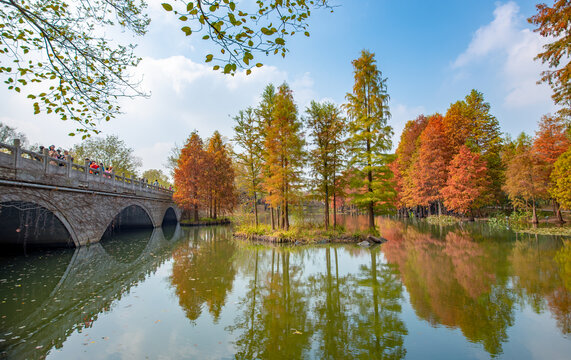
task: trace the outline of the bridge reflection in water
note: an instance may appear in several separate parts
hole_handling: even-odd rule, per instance
[[[183,237],[180,225],[176,225],[116,234],[112,238],[104,239],[98,243],[71,250],[54,250],[50,252],[38,253],[23,257],[0,258],[3,271],[0,292],[0,327],[1,331],[0,354],[16,359],[33,358],[44,358],[51,348],[60,348],[65,340],[75,331],[91,325],[99,315],[109,309],[112,303],[123,296],[171,257],[173,249]]]

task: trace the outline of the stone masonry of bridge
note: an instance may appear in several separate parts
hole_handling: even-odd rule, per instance
[[[90,170],[87,163],[82,165],[49,157],[47,153],[41,154],[21,149],[19,140],[15,140],[13,145],[0,144],[0,230],[2,226],[3,208],[8,204],[33,204],[49,211],[62,223],[76,246],[80,246],[98,242],[109,226],[120,220],[123,225],[136,227],[143,225],[155,227],[161,226],[168,211],[176,216],[176,221],[180,220],[181,212],[172,201],[172,191],[148,184],[144,181],[122,175],[104,173]],[[4,235],[0,233],[0,245]]]

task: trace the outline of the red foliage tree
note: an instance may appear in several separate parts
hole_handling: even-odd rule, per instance
[[[420,136],[419,141],[419,154],[416,168],[415,181],[416,195],[419,205],[426,206],[433,202],[438,202],[439,216],[441,213],[441,209],[440,205],[442,198],[441,191],[446,184],[448,173],[448,167],[451,157],[451,152],[450,152],[443,122],[443,118],[440,114],[436,114],[428,118],[428,124]]]
[[[473,153],[469,150],[467,146],[463,145],[456,156],[452,160],[448,168],[449,175],[445,186],[441,192],[444,199],[444,203],[447,208],[463,214],[465,214],[482,205],[482,199],[488,186],[489,181],[487,175],[487,169],[486,164],[479,154]]]

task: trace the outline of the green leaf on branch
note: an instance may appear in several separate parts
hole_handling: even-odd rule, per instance
[[[163,8],[167,11],[172,11],[173,9],[172,5],[171,5],[167,3],[163,3],[161,4]]]

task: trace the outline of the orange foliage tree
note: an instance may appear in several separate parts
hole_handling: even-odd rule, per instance
[[[195,221],[199,221],[199,210],[204,190],[205,178],[204,169],[207,165],[208,161],[207,155],[203,148],[203,141],[195,130],[191,134],[182,150],[174,172],[174,178],[176,190],[173,196],[174,201],[186,212],[193,211],[193,217]]]
[[[416,119],[407,122],[401,136],[396,152],[396,157],[390,166],[395,178],[395,189],[397,192],[396,205],[406,216],[407,212],[403,208],[416,206],[412,198],[413,193],[412,188],[412,180],[414,171],[411,167],[414,161],[414,157],[417,150],[417,140],[427,124],[428,120],[425,116],[421,115]]]
[[[533,153],[532,143],[530,137],[522,133],[515,142],[513,151],[511,151],[507,160],[507,166],[505,176],[506,181],[503,189],[508,195],[512,203],[517,203],[517,199],[521,198],[527,201],[531,200],[533,209],[532,222],[537,223],[536,206],[536,200],[546,194],[546,188],[545,183],[542,179],[544,178],[539,168],[537,159]]]
[[[417,202],[421,205],[426,206],[433,202],[437,202],[439,215],[441,215],[441,204],[442,198],[441,191],[446,184],[448,173],[448,167],[451,157],[442,117],[440,114],[435,114],[428,119],[428,124],[420,136],[419,141],[419,153],[416,170],[415,183]]]
[[[174,177],[176,190],[173,198],[177,204],[188,213],[192,212],[194,221],[199,221],[199,210],[208,210],[210,216],[215,218],[219,213],[232,210],[236,202],[236,194],[234,182],[234,171],[229,152],[217,130],[209,141],[208,148],[205,149],[203,141],[195,130],[190,136],[181,152],[174,173]]]
[[[542,180],[547,188],[552,187],[550,183],[550,178],[554,168],[554,164],[561,155],[569,149],[571,143],[566,133],[567,127],[562,117],[547,116],[543,116],[539,124],[539,129],[536,133],[533,143],[533,150],[537,158],[538,164],[538,168],[541,172]],[[558,202],[554,200],[554,205],[559,221],[563,221]]]
[[[205,167],[208,190],[206,196],[207,205],[210,217],[216,219],[218,214],[232,210],[236,203],[235,174],[228,145],[224,143],[219,132],[215,131],[213,135],[209,140],[206,152],[208,156],[208,166]]]
[[[462,145],[459,152],[452,160],[448,168],[449,175],[445,186],[441,192],[444,199],[444,204],[447,208],[463,214],[470,212],[473,217],[472,210],[477,207],[481,206],[479,200],[488,187],[489,181],[487,175],[487,168],[485,162],[479,154],[471,152],[466,145]]]

